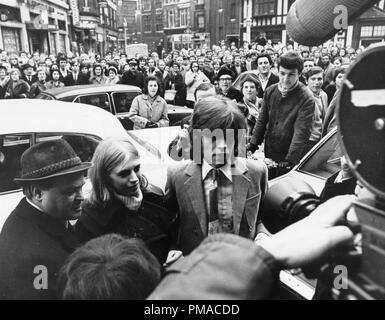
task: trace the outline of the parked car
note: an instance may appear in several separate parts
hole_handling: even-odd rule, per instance
[[[76,103],[82,103],[97,106],[115,115],[120,121],[126,130],[133,130],[133,123],[128,117],[128,113],[131,107],[132,101],[136,96],[141,94],[141,89],[137,87],[133,86],[117,84],[115,85],[107,84],[105,85],[88,85],[72,86],[50,89],[40,93],[37,97],[38,99],[51,100],[57,100]],[[170,122],[170,126],[174,126],[181,120],[191,114],[194,111],[186,107],[169,105],[168,106],[168,115]]]
[[[168,157],[166,148],[164,153],[160,153],[156,147],[137,139],[133,139],[114,116],[108,112],[88,105],[70,103],[58,101],[45,101],[33,99],[5,100],[0,105],[0,230],[8,216],[23,196],[21,188],[12,180],[20,175],[20,159],[23,152],[32,145],[42,141],[53,139],[65,139],[71,144],[75,151],[83,161],[90,161],[99,142],[103,139],[110,137],[126,137],[133,143],[138,150],[141,157],[141,165],[142,171],[153,184],[163,189],[165,188],[167,167],[172,160]],[[153,141],[160,141],[169,137],[176,136],[180,127],[169,127],[168,128],[148,129],[152,134],[145,133],[145,139],[154,137]],[[88,182],[83,191],[87,196],[90,186]],[[147,130],[139,130],[137,134],[140,135],[140,131]]]

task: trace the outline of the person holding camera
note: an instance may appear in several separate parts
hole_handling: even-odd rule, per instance
[[[134,130],[142,129],[147,128],[152,128],[165,127],[169,126],[168,111],[167,102],[159,95],[160,91],[159,79],[155,76],[151,76],[147,78],[145,87],[142,95],[137,96],[133,101],[131,107],[128,117],[134,124]]]

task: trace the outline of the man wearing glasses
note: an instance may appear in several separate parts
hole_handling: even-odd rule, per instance
[[[237,102],[241,102],[243,99],[243,94],[238,90],[233,87],[232,86],[235,76],[233,72],[229,69],[227,68],[223,68],[219,71],[218,75],[219,85],[219,90],[218,94],[222,95],[232,100],[236,100]]]

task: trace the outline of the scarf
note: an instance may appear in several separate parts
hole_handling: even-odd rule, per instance
[[[137,212],[141,206],[143,198],[143,194],[140,188],[139,189],[139,195],[137,196],[132,196],[128,197],[128,196],[121,195],[115,192],[114,193],[115,198],[122,202],[126,208],[130,211]]]
[[[250,114],[253,116],[257,119],[259,115],[260,111],[260,110],[257,105],[257,100],[255,104],[245,98],[244,97],[244,102],[248,109]]]
[[[279,82],[278,87],[278,88],[283,98],[287,97],[288,96],[290,92],[294,91],[299,85],[299,79],[296,84],[291,87],[290,89],[286,89],[284,90]]]

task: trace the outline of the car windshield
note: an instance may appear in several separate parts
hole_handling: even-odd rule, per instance
[[[299,166],[297,170],[303,173],[313,175],[326,180],[341,169],[341,157],[344,156],[338,141],[337,132],[333,132],[335,133],[323,144],[302,163]]]

